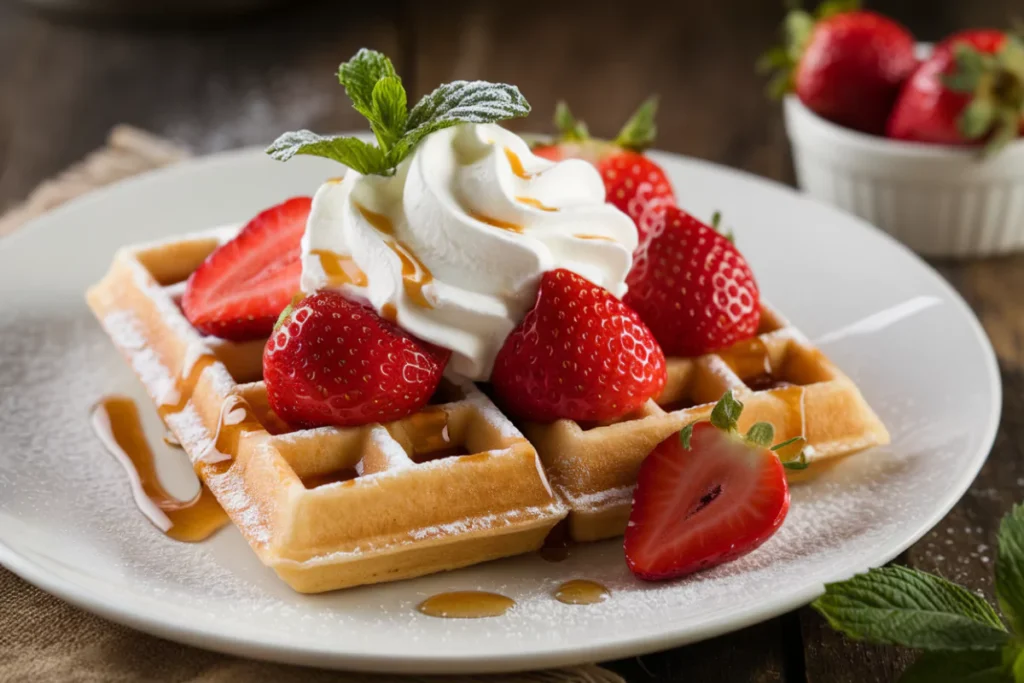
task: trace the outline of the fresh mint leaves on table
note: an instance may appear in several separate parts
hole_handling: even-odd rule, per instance
[[[491,123],[528,115],[531,107],[516,86],[478,81],[456,81],[442,85],[424,97],[409,111],[405,89],[390,60],[381,53],[364,48],[338,68],[338,77],[355,109],[367,119],[376,139],[376,146],[355,137],[319,135],[307,130],[284,133],[265,151],[275,159],[285,161],[298,154],[321,156],[336,160],[362,174],[390,175],[422,139],[431,133],[461,123]]]
[[[1024,683],[1024,506],[1018,505],[1001,521],[996,566],[996,593],[1000,609],[1009,624],[1009,628],[986,600],[958,585],[930,574],[899,566],[875,569],[846,581],[826,585],[826,593],[811,605],[823,615],[832,627],[855,639],[915,648],[926,651],[901,677],[900,683]]]

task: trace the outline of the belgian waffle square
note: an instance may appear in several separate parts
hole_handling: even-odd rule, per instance
[[[291,429],[270,410],[262,377],[263,340],[236,344],[203,336],[186,321],[178,304],[186,277],[235,230],[223,230],[120,250],[106,276],[87,293],[87,300],[103,327],[139,377],[164,420],[189,455],[198,474],[262,560],[296,591],[313,592],[413,577],[535,550],[568,511],[548,482],[535,449],[500,411],[473,384],[445,381],[431,405],[403,420],[354,428]]]
[[[863,398],[856,385],[778,313],[765,306],[758,335],[725,350],[695,358],[668,357],[666,385],[659,398],[647,402],[638,412],[609,424],[587,425],[568,420],[520,425],[540,455],[553,486],[569,507],[568,527],[572,540],[589,541],[621,535],[626,527],[640,463],[657,444],[686,425],[709,416],[715,402],[730,388],[745,406],[739,426],[742,431],[760,420],[774,425],[776,442],[803,435],[808,459],[812,461],[850,453],[890,442],[887,430]]]

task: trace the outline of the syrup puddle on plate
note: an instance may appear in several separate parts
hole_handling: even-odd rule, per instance
[[[144,433],[136,404],[132,399],[122,396],[108,396],[96,403],[91,412],[91,423],[97,435],[106,448],[124,468],[129,476],[134,500],[142,513],[159,529],[172,539],[185,542],[203,541],[228,523],[229,519],[205,484],[192,500],[182,501],[170,495],[160,482],[156,472],[153,453]]]
[[[576,579],[564,583],[557,588],[553,595],[561,603],[572,605],[585,605],[596,604],[606,601],[610,595],[609,589],[601,584],[590,580]]]
[[[514,600],[499,594],[481,591],[458,591],[437,594],[426,599],[417,606],[417,611],[430,617],[465,619],[495,617],[503,615],[516,604]]]

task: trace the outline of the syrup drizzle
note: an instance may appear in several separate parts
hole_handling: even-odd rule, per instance
[[[533,177],[533,175],[526,172],[521,160],[517,154],[510,147],[505,147],[504,151],[513,173],[518,177],[524,179],[529,179]]]
[[[442,618],[481,618],[502,616],[510,609],[515,606],[515,600],[499,594],[481,591],[457,591],[438,594],[426,599],[416,607],[418,611],[428,616]]]
[[[174,432],[167,431],[163,437],[164,443],[170,447],[180,449],[184,449],[181,443],[173,433]]]
[[[588,580],[577,579],[566,582],[559,586],[553,594],[556,600],[565,604],[576,605],[585,605],[601,603],[608,599],[610,592],[608,588],[599,583]]]
[[[351,257],[347,256],[342,257],[333,252],[322,250],[314,250],[310,253],[318,258],[322,269],[329,279],[329,285],[335,286],[350,284],[360,287],[367,287],[368,281],[366,274],[362,271]]]
[[[366,220],[378,231],[387,235],[394,235],[394,227],[392,222],[386,215],[372,211],[359,204],[355,204],[357,208]]]
[[[547,206],[535,198],[520,196],[515,197],[515,200],[521,203],[547,212],[556,212],[560,210],[557,208]]]
[[[578,239],[604,241],[615,242],[615,239],[607,236],[592,234],[575,234],[572,236]]]
[[[134,499],[140,510],[151,523],[171,538],[186,542],[195,542],[207,539],[230,520],[205,484],[192,500],[182,501],[170,495],[160,482],[156,472],[153,454],[142,428],[137,407],[132,399],[122,396],[109,396],[99,401],[92,409],[90,418],[94,429],[103,444],[128,473]]]
[[[191,365],[183,369],[184,377],[178,382],[176,395],[173,403],[166,403],[159,406],[158,411],[161,418],[165,420],[170,415],[182,412],[186,408],[205,369],[215,362],[215,357],[211,354],[202,354]]]
[[[517,233],[521,233],[525,230],[522,225],[517,224],[487,216],[476,212],[469,212],[469,215],[473,218],[488,225],[511,232]]]
[[[763,374],[772,375],[773,371],[767,346],[760,338],[756,337],[738,343],[719,353],[723,361],[741,378],[753,378]]]
[[[408,246],[400,241],[390,241],[385,243],[399,257],[402,267],[402,275],[405,292],[414,303],[421,307],[431,309],[432,305],[426,298],[422,291],[423,287],[433,281],[433,277],[431,273],[412,253]]]
[[[381,309],[381,316],[392,322],[396,322],[398,314],[396,306],[390,302],[384,304]]]
[[[570,542],[569,525],[568,520],[564,519],[554,526],[545,539],[543,544],[538,552],[542,559],[549,562],[561,562],[567,560],[570,555]]]

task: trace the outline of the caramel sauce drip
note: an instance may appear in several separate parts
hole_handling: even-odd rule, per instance
[[[722,359],[741,379],[757,377],[764,374],[773,375],[773,370],[767,347],[760,338],[756,337],[735,344],[718,354]]]
[[[532,175],[526,172],[521,160],[517,154],[510,147],[505,147],[504,151],[513,173],[518,177],[524,179],[529,179],[533,177]]]
[[[398,313],[395,305],[391,303],[386,303],[382,306],[381,313],[382,317],[392,322],[396,322]]]
[[[563,519],[554,526],[545,539],[543,544],[539,551],[541,558],[549,562],[561,562],[567,560],[570,555],[571,542],[569,530],[569,523],[567,519]]]
[[[177,383],[176,388],[178,393],[176,403],[159,405],[158,410],[160,417],[166,421],[167,416],[181,412],[186,408],[205,369],[214,363],[216,359],[213,355],[202,355],[190,368],[188,374]]]
[[[607,236],[592,234],[575,234],[572,236],[578,239],[591,240],[604,241],[615,242],[615,239]]]
[[[518,196],[514,199],[523,204],[528,205],[543,211],[550,212],[557,212],[559,209],[545,205],[537,199],[529,197]]]
[[[387,235],[394,235],[394,226],[391,220],[385,214],[374,212],[356,203],[357,208],[366,220],[378,231]]]
[[[351,257],[337,255],[336,253],[324,250],[314,250],[310,253],[317,257],[323,270],[330,280],[330,285],[335,286],[350,284],[360,287],[365,287],[369,283],[366,274],[362,271]]]
[[[329,177],[326,181],[327,184],[340,184],[344,180],[344,176],[336,176],[334,177]]]
[[[508,231],[516,233],[522,233],[524,230],[523,226],[484,215],[477,212],[469,212],[470,216],[475,219],[486,224]]]
[[[431,273],[412,253],[408,246],[400,241],[385,242],[399,257],[402,267],[402,275],[405,292],[416,305],[429,309],[433,307],[422,292],[422,288],[434,280]]]
[[[448,414],[445,409],[438,407],[428,407],[402,421],[403,426],[410,441],[414,455],[430,453],[450,448],[452,444],[448,423]]]
[[[459,591],[438,594],[427,599],[418,605],[417,610],[427,616],[442,618],[479,618],[494,617],[503,615],[515,605],[515,600],[499,594],[481,591]]]
[[[163,437],[163,440],[166,445],[170,447],[179,449],[183,449],[182,445],[175,435],[171,432],[167,431]]]
[[[94,428],[108,450],[129,473],[133,496],[141,512],[158,528],[173,539],[186,542],[196,542],[206,539],[226,524],[230,520],[205,484],[192,500],[182,501],[172,496],[164,489],[157,476],[153,453],[143,431],[136,405],[132,399],[121,396],[110,396],[99,401],[92,409],[91,420]],[[183,392],[186,397],[192,394]]]
[[[555,590],[554,596],[559,602],[572,605],[586,605],[604,602],[610,596],[610,591],[603,585],[593,581],[576,579],[564,583]]]

